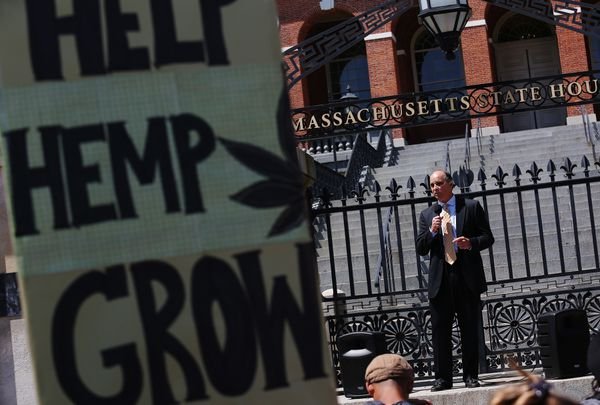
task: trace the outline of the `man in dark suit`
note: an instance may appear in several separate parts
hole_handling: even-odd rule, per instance
[[[461,334],[461,340],[463,367],[463,379],[467,388],[478,387],[478,324],[481,313],[480,294],[487,290],[483,264],[480,252],[493,244],[494,240],[487,217],[479,202],[453,194],[454,183],[449,173],[439,170],[432,173],[430,177],[430,185],[433,196],[439,201],[420,213],[419,232],[416,243],[417,252],[421,255],[431,254],[428,278],[428,294],[430,303],[435,380],[431,390],[438,391],[452,388],[452,342],[451,338],[453,318],[456,313]],[[443,244],[446,237],[446,248]]]

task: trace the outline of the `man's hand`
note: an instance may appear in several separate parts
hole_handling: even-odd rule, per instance
[[[460,236],[460,237],[453,239],[453,243],[455,243],[458,248],[461,249],[470,250],[472,247],[470,239],[463,236]]]
[[[430,230],[432,233],[438,233],[441,227],[442,218],[440,214],[439,216],[435,216],[433,217],[431,225]]]

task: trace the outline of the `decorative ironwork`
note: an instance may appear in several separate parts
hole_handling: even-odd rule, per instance
[[[600,296],[595,296],[587,302],[584,309],[585,309],[588,316],[588,322],[591,330],[592,330],[596,333],[600,333]]]
[[[600,287],[594,287],[590,290],[572,291],[550,291],[536,295],[536,299],[529,296],[514,296],[510,299],[484,300],[487,317],[484,321],[484,333],[486,344],[485,363],[489,373],[509,370],[508,357],[514,357],[524,367],[541,366],[537,341],[537,318],[545,312],[542,302],[560,301],[566,303],[568,307],[586,310],[591,331],[597,332],[591,325],[598,325],[598,303],[600,299]],[[403,355],[413,364],[417,377],[429,378],[433,376],[433,356],[431,340],[430,320],[427,307],[419,307],[391,308],[354,314],[346,321],[344,316],[339,320],[342,324],[337,336],[350,332],[361,331],[383,331],[388,351]],[[453,363],[454,375],[462,373],[462,363],[460,359],[460,339],[456,323],[452,335],[454,359]],[[332,336],[330,342],[334,364],[339,373],[339,359],[335,345],[336,337]],[[335,329],[335,322],[333,318],[328,317],[328,324]]]
[[[499,305],[495,310],[496,314],[493,323],[494,332],[500,342],[517,345],[530,341],[533,336],[534,330],[534,315],[525,306],[521,305],[510,304],[506,306]]]
[[[599,217],[595,196],[600,192],[600,165],[585,157],[580,166],[565,157],[559,166],[550,160],[545,172],[534,161],[525,172],[515,165],[509,173],[499,166],[489,178],[481,168],[475,181],[473,173],[453,173],[462,178],[464,194],[480,200],[493,225],[496,242],[494,249],[484,252],[484,266],[488,274],[488,291],[482,298],[484,308],[482,327],[486,349],[481,361],[490,373],[509,369],[508,358],[513,357],[524,367],[541,367],[537,339],[537,319],[544,314],[572,308],[585,310],[591,332],[600,332],[600,278],[598,238],[590,237],[599,232],[595,226]],[[395,178],[387,188],[378,187],[376,195],[368,195],[361,187],[350,193],[355,201],[331,202],[329,206],[314,211],[317,220],[328,224],[327,237],[323,228],[317,236],[319,263],[327,262],[327,267],[319,266],[322,289],[333,288],[346,292],[336,300],[324,299],[325,316],[331,330],[339,331],[329,341],[335,366],[339,367],[334,347],[337,335],[353,331],[383,331],[388,350],[405,355],[411,362],[419,378],[433,377],[433,361],[430,314],[426,296],[427,259],[416,255],[414,245],[418,213],[432,202],[426,175],[420,187],[410,176],[405,188],[400,188]],[[371,289],[374,259],[381,254],[391,256],[388,287],[380,292]],[[452,334],[455,375],[461,372],[459,328],[455,319]],[[383,252],[380,241],[387,228],[389,242]],[[343,308],[334,316],[331,309],[335,304]],[[527,219],[527,234],[523,230],[521,218]],[[387,210],[393,213],[388,218],[378,214]],[[376,224],[368,229],[367,224]]]
[[[402,316],[397,316],[387,320],[384,324],[383,329],[385,333],[386,344],[391,351],[396,353],[400,352],[409,355],[415,352],[419,349],[419,342],[421,339],[421,332],[420,334],[415,320]]]
[[[283,53],[286,75],[289,89],[305,77],[355,45],[360,42],[367,36],[417,4],[414,0],[392,0],[376,6],[357,16],[344,21],[339,24],[288,49]]]
[[[554,25],[578,32],[593,37],[600,38],[600,31],[597,29],[600,24],[600,6],[596,3],[587,3],[575,1],[565,0],[554,1],[550,2],[546,0],[483,0],[489,3],[532,18]]]
[[[283,53],[285,68],[289,89],[305,77],[361,41],[368,35],[387,23],[401,15],[417,3],[413,0],[392,0],[368,10],[360,15],[344,21],[339,24],[288,49]],[[552,25],[558,26],[590,36],[600,38],[600,4],[566,0],[562,0],[550,2],[546,0],[483,0],[489,3]]]
[[[600,71],[587,71],[551,76],[474,85],[451,89],[417,93],[412,93],[355,101],[345,101],[322,105],[307,107],[291,110],[292,119],[298,142],[310,139],[321,139],[324,134],[334,134],[339,135],[355,132],[367,126],[378,128],[408,127],[437,123],[459,121],[474,118],[594,103],[600,101],[600,82],[593,76]]]
[[[344,324],[338,331],[337,336],[340,336],[349,333],[355,332],[359,332],[372,331],[372,327],[365,321],[359,321],[353,320]]]

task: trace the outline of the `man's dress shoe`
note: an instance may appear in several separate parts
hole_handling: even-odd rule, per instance
[[[438,391],[447,390],[452,388],[452,383],[447,381],[443,379],[436,379],[431,388],[431,392]]]

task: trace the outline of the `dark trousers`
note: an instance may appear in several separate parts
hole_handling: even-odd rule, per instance
[[[446,263],[444,268],[442,284],[436,297],[430,300],[430,304],[432,328],[432,339],[434,354],[434,370],[436,379],[442,379],[452,382],[452,326],[455,313],[456,315],[460,331],[463,367],[463,380],[469,377],[478,378],[478,324],[481,311],[481,305],[480,296],[470,291],[464,281],[464,277],[468,277],[468,269],[462,269],[457,262],[451,266]]]

